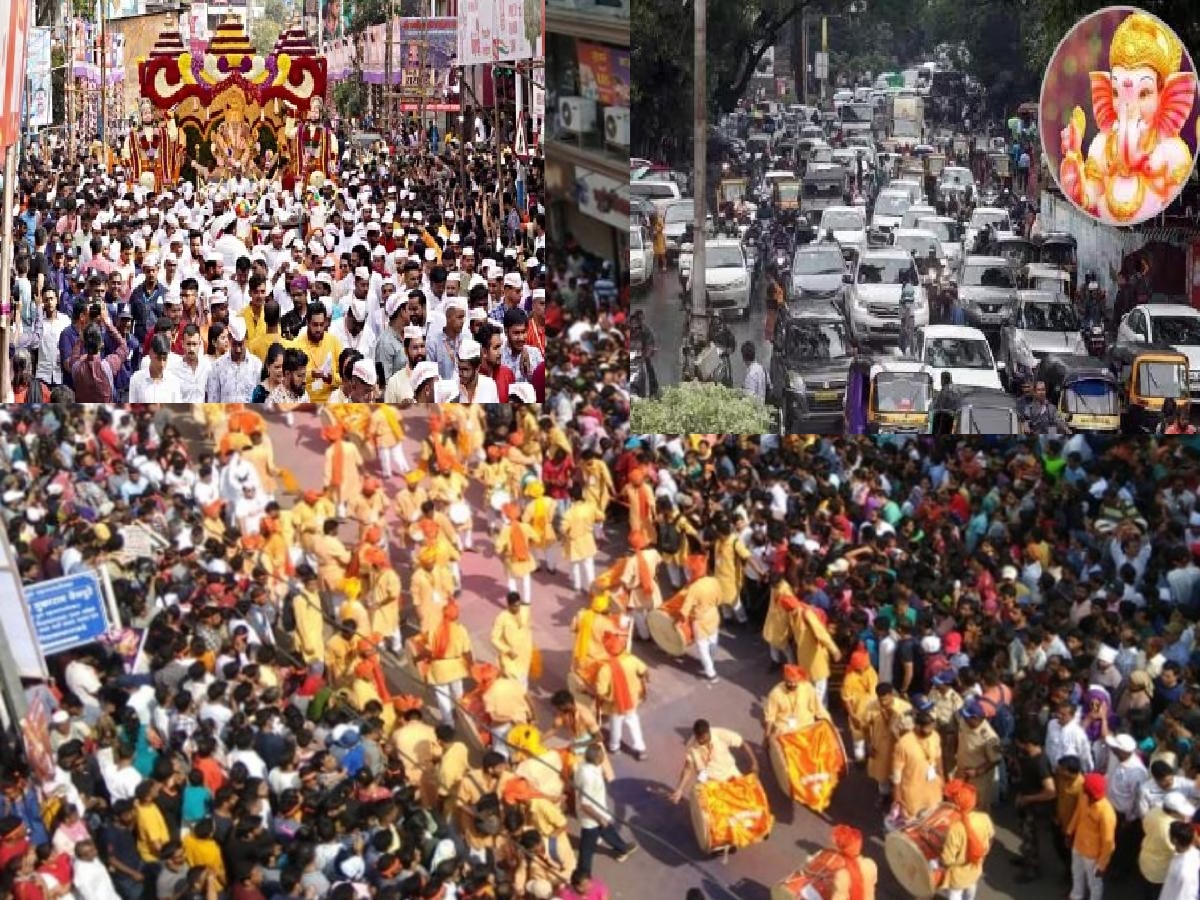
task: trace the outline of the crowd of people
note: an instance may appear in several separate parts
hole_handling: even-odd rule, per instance
[[[601,842],[622,859],[637,848],[617,831],[606,785],[612,773],[593,713],[564,690],[554,696],[554,719],[538,722],[527,688],[542,666],[533,642],[530,582],[570,569],[581,596],[588,593],[599,533],[615,497],[608,462],[627,437],[583,402],[563,421],[524,404],[489,422],[481,405],[447,405],[429,414],[429,435],[406,453],[402,437],[412,421],[381,404],[369,414],[394,441],[377,445],[324,416],[324,467],[305,478],[277,465],[266,422],[253,406],[202,406],[205,440],[182,439],[178,408],[92,406],[10,407],[0,413],[0,511],[22,580],[29,583],[104,566],[111,578],[124,630],[103,642],[50,657],[53,685],[29,690],[50,721],[38,753],[6,751],[0,781],[0,893],[20,900],[174,898],[605,898],[608,891],[592,869]],[[467,633],[458,606],[478,599],[462,590],[461,558],[477,549],[487,533],[508,574],[507,602],[485,635]],[[487,508],[465,506],[470,485],[483,486]]]
[[[351,142],[331,177],[298,184],[249,178],[146,187],[119,158],[102,165],[83,147],[70,159],[63,145],[30,157],[20,173],[12,323],[14,400],[111,403],[390,402],[542,402],[546,395],[548,343],[564,325],[548,315],[544,200],[540,149],[521,166],[522,188],[517,190],[518,161],[508,146],[498,156],[491,140],[478,146],[451,141],[405,146],[399,134],[395,142],[363,146]]]

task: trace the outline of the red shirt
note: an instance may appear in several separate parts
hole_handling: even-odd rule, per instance
[[[496,384],[500,403],[509,403],[508,394],[509,386],[515,382],[515,375],[507,366],[498,366],[491,376]]]
[[[193,760],[193,767],[201,771],[203,777],[204,785],[215,795],[220,788],[225,784],[226,778],[225,774],[216,760],[210,757],[199,757]]]

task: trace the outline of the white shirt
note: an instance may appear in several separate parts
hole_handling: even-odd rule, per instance
[[[898,641],[894,635],[890,634],[879,643],[878,648],[880,668],[879,667],[879,683],[893,683],[894,671],[894,659]]]
[[[1135,811],[1135,816],[1143,819],[1149,811],[1155,808],[1162,807],[1167,793],[1178,792],[1194,803],[1198,792],[1194,783],[1181,776],[1174,776],[1169,787],[1161,788],[1153,777],[1148,778],[1139,786]]]
[[[1132,755],[1124,762],[1119,761],[1115,753],[1110,752],[1106,779],[1107,785],[1106,794],[1117,813],[1128,817],[1136,811],[1138,790],[1144,781],[1150,777],[1145,765],[1136,754]]]
[[[251,777],[263,779],[267,778],[267,768],[265,763],[256,751],[252,750],[235,750],[230,753],[228,762],[230,769],[236,762],[242,762],[246,767]]]
[[[76,858],[73,863],[73,887],[76,894],[83,900],[121,900],[120,895],[116,892],[105,864],[98,858],[88,861],[84,861]]]
[[[106,774],[105,779],[112,800],[128,799],[133,800],[137,788],[143,779],[139,772],[132,765],[128,765],[123,768],[117,768]]]
[[[499,404],[498,389],[494,380],[488,376],[478,374],[474,395],[468,399],[460,381],[459,386],[459,398],[464,403]]]
[[[152,378],[148,370],[139,370],[130,378],[129,403],[160,404],[178,403],[183,402],[180,382],[168,371],[164,371],[162,377],[156,380]]]
[[[95,669],[84,661],[76,660],[68,664],[65,671],[65,678],[68,686],[73,694],[78,697],[85,706],[99,707],[98,691],[102,688],[102,684]]]
[[[69,317],[59,311],[53,318],[47,318],[44,314],[39,312],[42,317],[42,334],[39,346],[38,363],[35,373],[36,377],[48,385],[62,385],[63,375],[60,363],[59,340],[61,335],[71,323]]]
[[[573,779],[576,792],[576,809],[581,828],[599,828],[611,821],[611,816],[601,821],[586,812],[585,808],[608,813],[606,785],[603,773],[599,766],[584,762],[577,768]]]
[[[329,327],[329,332],[336,336],[341,342],[343,348],[356,350],[369,360],[373,360],[374,354],[374,347],[377,340],[377,333],[368,320],[356,337],[350,335],[346,322],[346,316],[342,316]]]
[[[743,386],[744,390],[760,402],[766,403],[767,379],[766,373],[762,365],[755,360],[748,366]]]
[[[181,394],[181,402],[194,404],[204,402],[208,378],[211,370],[212,362],[208,356],[201,354],[194,369],[186,363],[186,358],[182,356],[177,357],[168,361],[168,372],[179,382]]]
[[[1200,892],[1200,849],[1190,845],[1185,851],[1176,854],[1171,861],[1158,900],[1194,900]]]
[[[1077,717],[1065,726],[1061,725],[1056,718],[1052,718],[1048,724],[1044,752],[1052,769],[1063,756],[1074,755],[1078,757],[1084,773],[1089,773],[1095,768],[1090,742]]]

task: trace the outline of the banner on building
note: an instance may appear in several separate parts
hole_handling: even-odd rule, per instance
[[[543,0],[460,0],[458,22],[457,65],[462,66],[543,58],[544,52]]]
[[[28,127],[33,131],[50,126],[53,122],[51,67],[51,28],[38,27],[30,29],[28,56],[29,88],[28,103]]]
[[[458,111],[460,98],[455,61],[457,20],[452,17],[421,18],[399,17],[392,21],[390,74],[392,84],[399,88],[401,109],[417,109],[423,100],[428,111]],[[372,84],[385,84],[388,71],[388,24],[367,28],[356,40],[346,37],[332,41],[326,51],[330,80],[343,80],[354,72],[356,51],[364,82]]]
[[[575,176],[574,197],[580,211],[584,214],[601,221],[617,229],[627,229],[631,207],[629,185],[580,167],[575,167]]]
[[[630,103],[630,54],[628,50],[582,41],[576,41],[581,95],[605,106],[629,107]]]

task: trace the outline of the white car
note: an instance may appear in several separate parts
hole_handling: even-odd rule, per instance
[[[1081,333],[1079,320],[1071,300],[1063,294],[1038,290],[1020,290],[1009,321],[1001,329],[1000,351],[1010,376],[1017,375],[1031,377],[1043,358],[1049,355],[1087,355],[1087,349]]]
[[[899,227],[906,229],[912,229],[917,227],[916,224],[920,218],[938,214],[936,208],[922,202],[915,203],[908,208],[902,217]]]
[[[735,315],[744,319],[749,317],[751,290],[751,278],[744,250],[740,242],[733,239],[710,239],[705,242],[705,283],[709,307],[723,315]],[[690,285],[685,282],[685,290],[690,290]]]
[[[822,211],[817,233],[823,238],[832,232],[833,239],[843,246],[853,246],[862,247],[866,245],[866,224],[864,210],[856,206],[830,206]]]
[[[969,220],[964,238],[964,245],[969,253],[974,252],[975,239],[978,233],[987,225],[991,225],[995,231],[1012,231],[1012,225],[1008,211],[1001,208],[979,206],[974,209]]]
[[[887,182],[886,190],[905,190],[909,195],[911,204],[921,203],[924,200],[925,194],[923,185],[917,181],[909,179],[898,179]]]
[[[928,326],[930,308],[925,288],[919,285],[917,272],[911,254],[900,247],[867,248],[859,255],[848,285],[847,308],[851,332],[856,342],[898,342],[900,327],[900,302],[903,276],[917,286],[913,312],[916,328]]]
[[[642,227],[637,226],[630,229],[629,267],[631,288],[648,287],[652,279],[653,267],[653,251],[645,231]]]
[[[669,262],[673,263],[678,253],[681,240],[687,227],[693,224],[695,211],[694,201],[690,198],[666,203],[661,210],[663,217],[667,253]]]
[[[944,216],[929,215],[918,217],[915,224],[916,228],[932,232],[937,236],[947,260],[952,270],[956,270],[962,258],[963,250],[962,237],[963,229],[956,219]]]
[[[943,373],[950,373],[952,384],[961,387],[981,387],[1003,390],[1000,374],[987,339],[983,332],[973,327],[945,325],[933,325],[918,330],[916,341],[918,358],[930,373],[935,391],[941,390]]]
[[[1118,329],[1117,342],[1169,345],[1187,356],[1189,361],[1189,390],[1194,395],[1200,395],[1200,311],[1186,304],[1166,304],[1154,303],[1137,306],[1123,318]]]
[[[902,190],[885,189],[876,197],[871,223],[871,227],[886,230],[898,227],[906,210],[913,204],[909,192]]]

